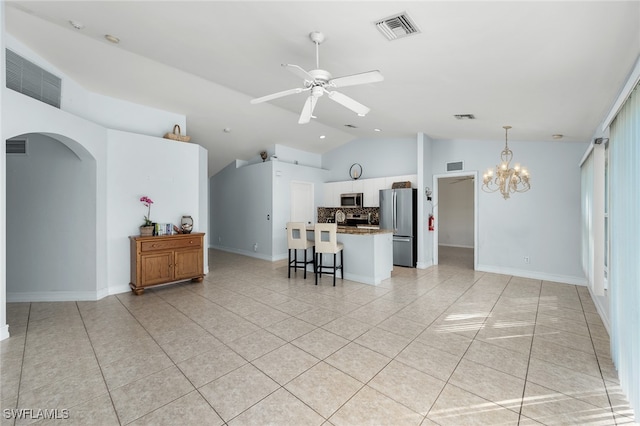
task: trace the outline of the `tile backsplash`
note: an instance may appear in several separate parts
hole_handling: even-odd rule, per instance
[[[360,208],[350,207],[343,208],[337,207],[318,207],[317,210],[318,223],[324,223],[333,222],[335,219],[335,215],[338,210],[340,210],[346,214],[350,213],[355,214],[368,215],[366,214],[371,213],[371,224],[375,225],[379,225],[379,214],[380,210],[379,207],[364,207]],[[345,224],[345,222],[338,222],[338,224]]]

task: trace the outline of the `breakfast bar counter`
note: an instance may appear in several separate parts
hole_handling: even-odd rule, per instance
[[[337,233],[337,240],[344,245],[344,278],[349,280],[377,286],[384,280],[390,278],[393,267],[393,234],[391,230],[381,229],[374,227],[349,227],[338,226]],[[313,225],[306,228],[309,240],[314,240]],[[330,264],[333,260],[327,259]]]

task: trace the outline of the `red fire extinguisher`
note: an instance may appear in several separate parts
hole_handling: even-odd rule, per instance
[[[428,224],[428,230],[430,231],[434,231],[435,227],[435,218],[432,213],[429,215]]]

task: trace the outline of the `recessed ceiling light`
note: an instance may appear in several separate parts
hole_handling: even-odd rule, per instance
[[[112,43],[117,44],[121,41],[120,40],[118,37],[108,34],[104,36],[106,40],[107,40]]]
[[[324,139],[327,137],[325,135],[321,135],[320,138],[320,139]]]
[[[231,128],[227,127],[228,128],[224,128],[223,130],[225,133],[229,133],[231,132]]]
[[[85,28],[85,25],[77,21],[73,20],[69,20],[69,24],[74,28],[77,30],[80,30]]]
[[[366,114],[360,113],[356,115],[358,115],[358,116],[362,117],[366,116]]]
[[[552,137],[554,139],[562,139],[563,137],[563,135],[561,134],[553,134]]]
[[[379,132],[382,130],[378,128],[375,128],[374,130],[375,132]]]

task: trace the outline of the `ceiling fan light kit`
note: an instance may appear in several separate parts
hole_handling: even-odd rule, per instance
[[[378,82],[384,79],[380,71],[376,70],[334,78],[329,71],[321,69],[319,63],[319,46],[325,39],[325,34],[315,31],[309,34],[309,38],[316,45],[316,69],[308,71],[297,65],[291,64],[281,64],[294,74],[303,79],[303,87],[291,89],[252,99],[251,103],[256,104],[273,100],[287,96],[309,91],[309,95],[304,104],[298,122],[300,124],[308,123],[313,116],[313,112],[318,99],[326,93],[328,98],[361,116],[365,116],[371,109],[344,94],[332,89],[350,86]]]

